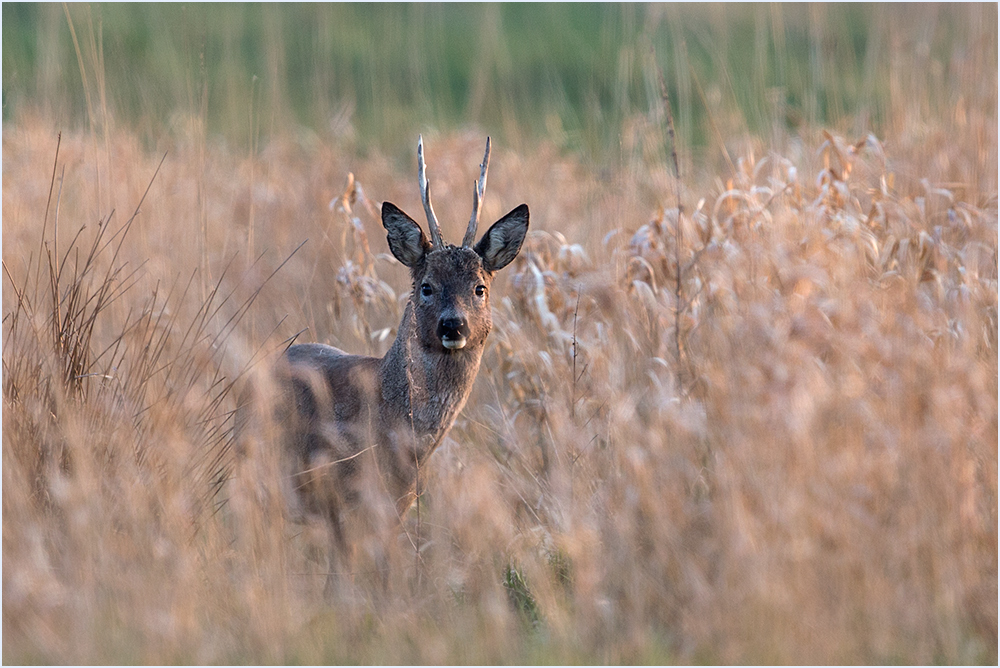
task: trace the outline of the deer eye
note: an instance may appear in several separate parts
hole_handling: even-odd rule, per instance
[[[432,287],[429,284],[425,283],[421,285],[421,295],[424,297],[428,297],[432,296],[434,292]]]
[[[483,285],[477,285],[475,289],[475,295],[478,297],[482,297],[484,296],[486,291],[486,287]]]

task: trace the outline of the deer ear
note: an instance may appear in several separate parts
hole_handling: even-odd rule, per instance
[[[482,258],[484,266],[488,271],[493,272],[500,270],[512,261],[519,252],[527,231],[529,223],[529,211],[526,204],[521,204],[492,225],[474,248],[475,252]]]
[[[387,241],[393,256],[407,267],[414,268],[422,262],[426,252],[430,249],[430,245],[419,226],[414,220],[392,203],[384,201],[381,212],[383,225],[387,231]]]

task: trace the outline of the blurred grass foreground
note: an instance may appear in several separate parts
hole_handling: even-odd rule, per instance
[[[997,663],[997,220],[997,5],[463,5],[3,4],[3,659],[5,663]],[[386,199],[418,212],[414,151],[423,132],[445,237],[458,238],[484,136],[493,135],[494,153],[483,217],[494,220],[523,200],[531,207],[531,229],[520,256],[494,284],[494,328],[471,399],[428,468],[425,493],[401,525],[385,586],[359,570],[346,600],[325,599],[325,528],[287,520],[274,456],[235,457],[231,433],[237,395],[295,337],[380,356],[392,342],[408,289],[406,272],[387,255],[377,208]],[[662,71],[676,126],[676,145],[670,142],[657,70]]]

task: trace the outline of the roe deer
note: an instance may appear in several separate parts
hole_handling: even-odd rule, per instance
[[[329,525],[331,577],[335,560],[349,570],[357,547],[359,527],[384,534],[388,522],[398,523],[417,498],[419,470],[442,441],[470,394],[491,326],[490,289],[495,273],[510,263],[519,252],[529,225],[528,205],[521,204],[491,226],[478,243],[474,243],[485,191],[490,153],[489,138],[474,193],[472,214],[461,247],[444,243],[432,205],[421,137],[418,141],[418,179],[431,239],[427,239],[416,222],[391,202],[382,204],[381,215],[392,255],[411,270],[412,288],[393,344],[383,359],[352,355],[331,346],[313,343],[294,345],[286,351],[280,372],[282,390],[287,398],[285,413],[279,418],[293,466],[292,479],[302,511],[323,517]]]

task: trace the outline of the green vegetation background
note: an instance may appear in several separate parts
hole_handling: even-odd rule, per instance
[[[949,92],[949,65],[975,45],[967,43],[969,13],[952,8],[840,3],[825,5],[447,4],[57,4],[3,3],[3,119],[6,124],[25,111],[55,113],[64,124],[119,122],[136,128],[151,138],[192,116],[205,121],[210,133],[238,143],[265,141],[271,133],[291,131],[390,147],[401,142],[409,149],[414,131],[474,126],[517,145],[545,135],[570,148],[602,153],[615,151],[623,124],[636,114],[648,113],[657,86],[650,78],[649,55],[654,48],[672,91],[681,143],[695,153],[719,140],[711,115],[735,116],[750,134],[766,137],[779,128],[824,127],[883,135],[890,121],[894,56],[916,54],[907,65],[907,90]],[[921,98],[931,106],[953,94],[927,95]],[[990,4],[986,18],[996,25],[996,4]]]

